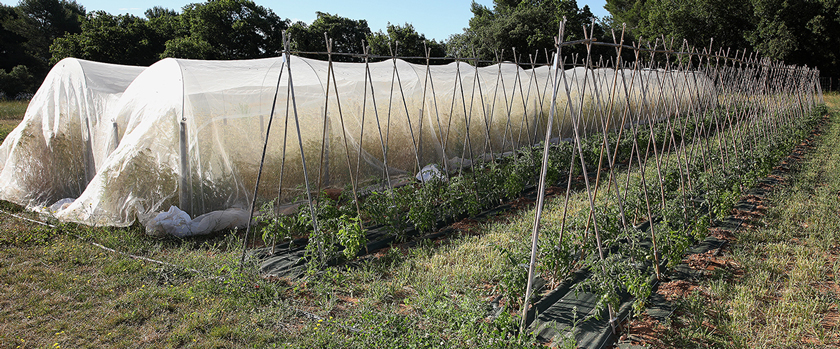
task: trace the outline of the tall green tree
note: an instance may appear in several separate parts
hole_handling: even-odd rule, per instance
[[[833,0],[607,0],[606,8],[610,11],[615,24],[626,22],[633,38],[641,37],[650,40],[664,36],[669,41],[674,39],[678,45],[684,39],[693,47],[706,47],[714,38],[714,48],[721,47],[755,52],[762,56],[794,64],[820,67],[823,75],[840,76],[840,68],[837,49],[840,45],[840,3]]]
[[[121,15],[112,15],[102,11],[97,11],[89,14],[82,26],[81,32],[56,39],[51,47],[52,57],[50,63],[54,64],[66,57],[72,57],[103,62],[131,65],[150,65],[158,60],[158,55],[165,47],[166,38],[148,26],[146,19],[127,14]]]
[[[605,9],[607,9],[610,14],[610,21],[614,24],[613,28],[620,28],[622,24],[626,24],[627,33],[633,33],[640,27],[641,23],[645,23],[648,12],[647,0],[606,0]]]
[[[147,19],[151,19],[163,17],[176,17],[179,15],[178,12],[172,9],[166,8],[159,6],[155,6],[143,12]]]
[[[288,27],[290,21],[282,19],[271,10],[257,4],[250,0],[210,0],[205,3],[198,3],[185,6],[180,19],[188,30],[189,35],[168,41],[161,57],[175,57],[205,59],[244,59],[277,56],[282,49],[282,31]]]
[[[388,23],[385,33],[381,30],[369,36],[367,41],[372,55],[388,56],[392,54],[405,57],[426,57],[426,49],[430,50],[430,57],[443,57],[446,55],[445,46],[435,40],[428,41],[424,34],[418,33],[412,25],[407,23],[403,26],[397,25],[393,25]],[[411,60],[416,63],[425,63],[424,59]],[[431,61],[432,65],[438,62]],[[393,52],[394,48],[398,51]]]
[[[38,84],[48,73],[50,59],[49,46],[57,38],[80,31],[85,9],[75,1],[59,0],[23,0],[15,7],[0,5],[0,92],[8,98],[35,92]]]
[[[147,25],[153,30],[162,38],[166,38],[167,41],[177,38],[185,37],[190,35],[190,28],[177,11],[170,9],[157,6],[145,11],[145,15],[148,21]]]
[[[628,38],[636,40],[653,41],[664,36],[669,43],[673,40],[675,46],[681,45],[683,40],[687,40],[691,46],[707,47],[713,37],[716,47],[726,47],[743,48],[748,47],[747,34],[755,28],[751,20],[753,8],[750,0],[638,0],[634,1],[620,0],[608,0],[606,8],[614,13],[617,25],[624,21],[628,26]]]
[[[746,35],[754,50],[763,56],[793,64],[819,67],[824,76],[840,77],[840,53],[838,49],[840,45],[840,2],[828,0],[809,1],[803,0],[753,0],[755,29]]]
[[[595,17],[587,5],[579,9],[575,0],[495,0],[492,9],[480,4],[473,2],[471,8],[473,15],[463,33],[452,35],[447,44],[448,55],[459,57],[472,57],[474,52],[481,60],[496,60],[498,54],[502,60],[514,60],[513,49],[515,48],[522,61],[528,61],[527,55],[535,55],[535,61],[546,62],[546,51],[554,51],[554,40],[564,16],[567,20],[563,41],[570,41],[584,38],[583,27],[590,25]],[[605,35],[601,23],[596,23],[594,35],[598,39]],[[586,50],[579,47],[570,48],[569,52]]]
[[[39,64],[38,58],[35,56],[26,48],[29,38],[22,33],[20,29],[24,20],[25,15],[15,7],[0,5],[0,69],[9,72],[17,65],[31,66]]]
[[[281,33],[288,25],[288,20],[283,20],[272,11],[249,0],[211,0],[205,3],[196,3],[185,6],[182,14],[167,8],[155,7],[145,11],[146,18],[129,15],[113,15],[103,12],[90,13],[83,23],[81,32],[56,39],[52,47],[52,63],[66,57],[74,57],[114,63],[138,65],[150,65],[162,58],[169,57],[201,59],[247,59],[276,56],[282,48]]]
[[[362,43],[372,34],[366,20],[355,20],[322,12],[316,12],[317,17],[310,26],[303,22],[298,22],[289,27],[288,33],[290,37],[292,49],[303,52],[326,52],[327,48],[324,33],[332,40],[332,53],[348,53],[361,54],[363,50]],[[337,61],[358,61],[357,58],[339,55],[332,58]]]
[[[81,26],[86,14],[85,8],[74,1],[60,0],[21,0],[17,8],[29,19],[29,26],[24,34],[28,36],[28,48],[35,56],[42,58],[45,63],[50,59],[49,47],[55,39],[67,35],[81,32]]]

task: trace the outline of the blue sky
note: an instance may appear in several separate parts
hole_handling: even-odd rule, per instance
[[[257,4],[270,8],[280,17],[311,23],[316,17],[315,12],[320,11],[355,19],[366,19],[372,31],[384,30],[388,22],[395,24],[411,23],[419,33],[424,33],[428,39],[446,40],[449,35],[462,32],[463,28],[468,26],[468,21],[472,16],[470,9],[471,0],[428,0],[424,1],[362,0],[254,0]],[[146,9],[157,6],[180,10],[184,5],[204,0],[161,0],[143,1],[121,0],[75,0],[89,11],[103,10],[112,14],[130,13],[141,17]],[[601,17],[609,14],[603,7],[606,0],[578,0],[578,7],[588,5],[595,15]],[[476,0],[481,4],[492,7],[493,0]],[[15,4],[18,2],[3,0],[3,4]]]

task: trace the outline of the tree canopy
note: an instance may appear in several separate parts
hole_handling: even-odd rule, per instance
[[[388,44],[400,41],[399,55],[424,56],[423,47],[424,42],[432,51],[432,55],[440,56],[445,54],[442,43],[426,40],[424,35],[416,32],[412,25],[389,25],[386,32],[372,33],[366,20],[357,20],[317,11],[317,18],[310,24],[299,22],[292,25],[288,19],[283,19],[268,8],[258,5],[252,0],[214,0],[186,5],[179,11],[158,6],[145,10],[145,18],[127,14],[115,15],[100,11],[88,13],[73,0],[21,0],[18,6],[0,5],[0,79],[0,90],[5,97],[33,92],[53,64],[67,57],[130,65],[149,65],[165,57],[200,59],[249,59],[278,56],[283,49],[282,35],[286,30],[292,41],[292,50],[308,52],[326,52],[325,32],[333,42],[333,52],[346,53],[362,53],[363,42],[371,46],[371,53],[377,55],[389,55]],[[334,60],[353,60],[358,58],[335,55]]]
[[[584,38],[583,25],[589,26],[595,18],[588,6],[579,9],[575,0],[494,0],[494,5],[492,9],[475,2],[471,3],[472,18],[463,33],[451,35],[447,46],[447,54],[457,57],[473,57],[474,53],[478,58],[486,60],[514,60],[512,49],[516,49],[518,55],[532,55],[536,62],[546,62],[546,51],[554,51],[555,46],[554,37],[558,35],[558,28],[564,17],[567,21],[563,41],[570,41]],[[594,37],[599,38],[604,35],[603,26],[596,22]]]
[[[388,23],[386,30],[372,33],[366,20],[355,20],[327,13],[317,12],[317,19],[310,25],[300,22],[293,24],[288,31],[292,45],[292,49],[301,52],[326,52],[325,32],[332,43],[332,53],[350,53],[359,54],[364,53],[363,45],[370,47],[369,54],[377,56],[389,56],[394,55],[406,57],[426,57],[425,49],[431,49],[431,57],[441,57],[446,54],[444,45],[434,40],[428,41],[424,34],[418,33],[412,24],[396,25]],[[361,57],[339,56],[333,56],[334,61],[362,61]],[[426,60],[413,60],[418,62]],[[313,57],[318,56],[309,54]]]
[[[50,58],[49,47],[54,40],[65,35],[80,32],[85,9],[74,1],[60,0],[21,0],[18,6],[13,7],[0,4],[0,93],[7,98],[14,98],[23,94],[32,93],[50,69]]]
[[[158,60],[158,52],[163,50],[166,39],[149,27],[145,19],[128,14],[120,15],[114,15],[101,11],[97,11],[88,14],[82,25],[82,32],[61,37],[56,39],[50,49],[52,53],[51,63],[54,64],[66,57],[74,57],[103,62],[133,65],[149,65]]]
[[[663,36],[668,40],[687,41],[689,45],[697,47],[708,47],[713,38],[713,49],[726,48],[745,50],[790,64],[818,66],[824,75],[840,76],[837,48],[840,44],[840,3],[831,0],[608,0],[605,8],[612,14],[614,23],[627,23],[631,37],[651,40]]]
[[[80,33],[68,35],[55,41],[51,49],[53,64],[66,56],[115,63],[137,65],[149,65],[162,58],[169,57],[201,59],[243,59],[276,56],[282,48],[281,34],[288,26],[288,20],[283,20],[272,11],[247,0],[212,0],[205,3],[196,3],[185,6],[182,14],[166,8],[156,7],[146,11],[146,19],[130,15],[115,16],[104,12],[95,12],[88,15]]]
[[[214,0],[201,4],[191,4],[184,7],[181,21],[190,34],[178,41],[168,41],[162,57],[177,57],[207,59],[244,59],[277,56],[282,49],[282,32],[288,27],[289,21],[282,19],[271,10],[255,4],[252,0]],[[196,52],[182,49],[186,47],[201,48]]]
[[[363,53],[362,43],[371,35],[371,31],[366,20],[355,20],[323,12],[316,12],[317,18],[309,25],[303,22],[298,22],[292,25],[287,32],[290,37],[292,49],[297,51],[308,52],[327,52],[327,45],[324,34],[332,40],[332,53]],[[351,57],[343,56],[334,56],[333,59],[337,61],[351,61],[356,60]]]
[[[25,15],[29,27],[24,29],[29,38],[30,50],[39,57],[49,57],[49,48],[54,40],[67,34],[81,33],[81,24],[86,13],[85,8],[74,1],[60,0],[21,0],[17,8]]]
[[[397,25],[393,25],[389,23],[385,32],[379,31],[369,36],[368,43],[372,55],[388,56],[393,55],[408,57],[426,57],[426,50],[430,50],[430,57],[444,57],[446,53],[444,44],[438,42],[434,40],[430,41],[426,39],[425,35],[418,33],[411,24]],[[414,62],[426,63],[423,59],[411,60]]]

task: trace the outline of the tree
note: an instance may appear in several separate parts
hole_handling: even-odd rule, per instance
[[[634,40],[654,41],[664,35],[669,43],[673,40],[677,50],[684,40],[694,47],[707,47],[713,37],[715,46],[743,48],[748,47],[746,36],[753,28],[751,18],[753,10],[750,0],[652,0],[631,2],[624,0],[608,0],[606,8],[614,13],[614,17],[627,23],[629,32],[628,38]]]
[[[86,13],[85,8],[74,1],[60,0],[21,0],[18,6],[19,10],[29,19],[29,28],[25,28],[25,33],[28,37],[28,48],[32,54],[43,59],[45,64],[50,58],[49,47],[55,39],[67,35],[81,32],[81,24]]]
[[[211,0],[205,3],[196,3],[185,6],[182,14],[164,7],[153,7],[145,12],[146,19],[127,14],[116,16],[103,12],[96,12],[87,16],[79,33],[56,39],[52,47],[52,63],[66,57],[74,57],[121,64],[150,65],[162,58],[170,57],[200,59],[247,59],[276,56],[282,47],[281,33],[288,25],[288,20],[282,20],[270,10],[258,5],[249,0]]]
[[[154,6],[153,8],[147,9],[144,13],[147,19],[152,20],[150,19],[165,17],[176,17],[179,15],[177,11],[159,6]]]
[[[30,93],[35,90],[35,79],[26,66],[22,65],[18,65],[13,68],[8,73],[3,70],[0,70],[0,92],[0,100],[8,98],[16,98]]]
[[[473,2],[471,8],[473,15],[463,33],[450,36],[447,49],[449,55],[457,57],[472,57],[474,52],[480,59],[494,61],[498,58],[513,61],[513,49],[517,50],[517,55],[535,55],[535,61],[546,62],[545,52],[554,50],[554,37],[558,34],[558,30],[564,16],[567,20],[564,35],[564,41],[583,39],[583,26],[589,26],[595,18],[587,5],[579,9],[575,0],[495,0],[493,9]],[[596,22],[595,37],[602,37],[604,33],[601,25]],[[569,50],[586,51],[578,47]]]
[[[327,50],[324,33],[332,40],[332,53],[354,53],[359,54],[363,52],[362,43],[372,34],[366,20],[355,20],[321,12],[316,12],[317,17],[310,26],[302,22],[294,23],[287,32],[290,37],[293,50],[304,52],[326,52]],[[355,57],[337,55],[332,58],[336,61],[359,61]]]
[[[190,28],[181,15],[174,10],[161,7],[155,7],[145,11],[145,15],[148,20],[146,25],[165,41],[163,50],[165,50],[168,42],[172,40],[182,40],[186,37],[190,36]],[[178,51],[182,53],[169,55],[173,57],[190,58],[197,58],[204,57],[201,55],[189,54],[182,51]],[[156,51],[157,56],[164,58],[168,56],[162,51]]]
[[[52,56],[51,63],[54,64],[66,57],[73,57],[103,62],[133,65],[150,65],[157,61],[159,52],[162,52],[167,38],[161,36],[147,25],[147,21],[142,18],[127,14],[115,16],[102,11],[97,11],[89,14],[82,26],[81,32],[56,39],[51,47]]]
[[[32,66],[39,64],[39,60],[26,49],[26,45],[28,38],[20,32],[21,23],[25,15],[21,13],[18,9],[0,4],[0,69],[6,72],[10,72],[13,68],[19,65]]]
[[[721,47],[755,52],[762,56],[794,64],[820,67],[823,75],[836,76],[840,74],[837,48],[840,44],[840,2],[829,0],[607,0],[606,8],[610,11],[615,23],[626,22],[634,37],[643,37],[648,40],[665,36],[667,40],[674,39],[678,44],[685,40],[693,47],[707,47],[713,38],[716,49]]]
[[[289,21],[280,19],[274,12],[249,0],[210,0],[203,4],[191,4],[184,7],[181,20],[188,31],[189,35],[182,38],[174,39],[167,42],[162,57],[184,57],[204,59],[245,59],[276,56],[282,49],[281,33],[288,27]],[[151,15],[158,16],[158,12],[152,11]],[[165,13],[162,17],[168,17]]]
[[[613,23],[618,25],[613,26],[617,28],[622,24],[626,24],[627,33],[634,33],[639,28],[640,24],[646,20],[648,12],[647,0],[606,0],[605,8],[611,15],[610,21]]]
[[[820,68],[824,76],[840,76],[840,63],[837,49],[840,45],[840,2],[827,0],[819,1],[791,0],[786,1],[770,0],[753,0],[755,11],[755,29],[746,35],[755,52],[778,61],[782,60],[789,64],[816,66]]]
[[[50,58],[49,47],[53,40],[69,33],[77,33],[81,30],[80,25],[86,9],[74,1],[58,0],[23,0],[15,7],[0,5],[0,80],[0,92],[9,97],[35,92],[37,82],[45,77],[49,69],[49,62]]]
[[[166,47],[163,56],[193,59],[208,59],[217,55],[211,44],[194,36],[188,36],[186,37],[178,37],[166,42]]]
[[[426,57],[425,49],[430,49],[430,57],[444,57],[446,53],[444,45],[434,40],[428,41],[424,34],[417,33],[413,25],[406,23],[404,26],[388,24],[385,32],[379,31],[369,36],[367,41],[372,55],[391,56],[393,48],[396,48],[398,43],[398,51],[393,54],[405,57]],[[417,63],[425,63],[425,59],[411,60]],[[433,61],[430,63],[434,64],[437,62]]]

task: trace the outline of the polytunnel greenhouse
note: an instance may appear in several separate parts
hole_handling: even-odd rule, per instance
[[[147,68],[98,63],[69,58],[57,63],[34,97],[21,124],[0,147],[0,198],[47,212],[60,220],[94,225],[127,226],[138,220],[152,231],[159,230],[181,235],[201,234],[247,224],[252,201],[296,208],[309,194],[332,188],[371,192],[445,173],[453,176],[476,162],[507,156],[515,149],[542,143],[549,115],[554,115],[552,144],[573,138],[575,109],[585,110],[579,128],[585,134],[620,127],[623,110],[633,110],[638,124],[666,118],[657,106],[673,104],[683,111],[717,103],[713,81],[701,71],[567,67],[559,79],[558,95],[552,92],[554,71],[551,65],[525,66],[507,62],[479,66],[460,60],[444,65],[413,64],[397,58],[374,62],[342,63],[292,56],[240,61],[208,61],[166,58]],[[163,217],[179,228],[158,226]],[[261,184],[253,197],[258,177]]]
[[[120,102],[120,97],[129,85],[144,71],[145,67],[124,66],[73,59],[66,59],[55,65],[30,103],[24,119],[15,130],[7,136],[0,150],[0,190],[2,199],[30,206],[34,206],[52,203],[62,198],[77,197],[83,192],[118,144],[116,130],[125,130],[125,125],[112,118]]]

